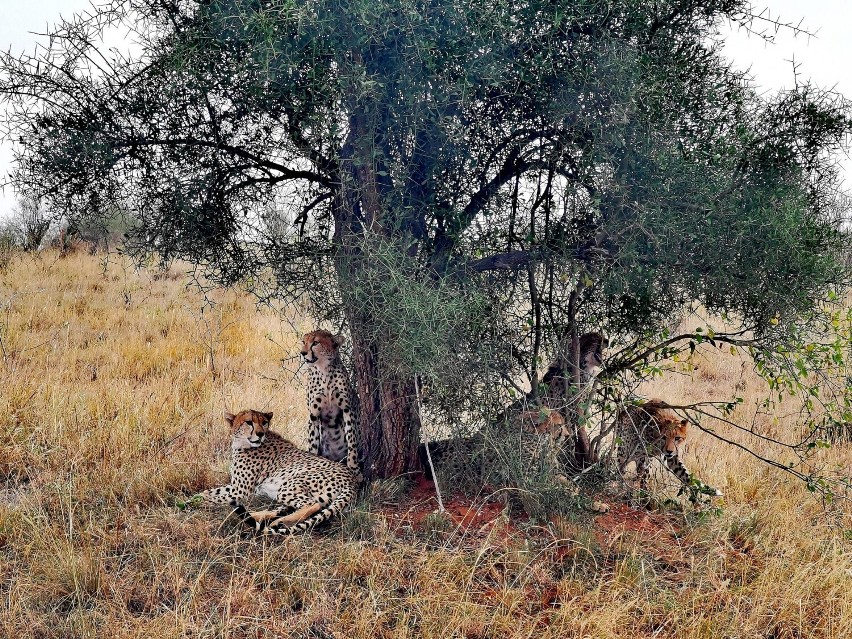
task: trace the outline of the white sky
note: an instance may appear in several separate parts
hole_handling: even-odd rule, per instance
[[[742,69],[750,69],[758,86],[769,92],[793,86],[793,59],[797,63],[799,76],[803,79],[813,79],[816,84],[825,88],[834,88],[852,98],[852,38],[848,35],[852,29],[852,4],[847,0],[754,0],[756,6],[767,6],[770,16],[786,22],[798,23],[817,36],[809,38],[803,35],[795,37],[786,29],[777,34],[775,45],[771,45],[758,38],[736,30],[729,36],[724,51]],[[0,0],[0,47],[16,52],[32,50],[37,39],[33,32],[41,32],[60,15],[69,16],[90,6],[89,0]],[[0,218],[7,216],[15,204],[14,194],[7,189],[0,193]],[[11,154],[8,147],[0,145],[0,176],[4,176],[11,169]],[[847,176],[852,172],[852,162],[846,160]]]

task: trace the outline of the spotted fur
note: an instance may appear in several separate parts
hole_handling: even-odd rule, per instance
[[[590,382],[599,372],[603,363],[603,352],[609,345],[609,340],[604,336],[596,332],[582,334],[579,338],[579,357],[580,379],[583,384]],[[550,365],[540,382],[549,389],[558,378],[567,376],[570,369],[568,359],[564,356],[556,358]]]
[[[355,497],[357,483],[353,472],[343,465],[298,449],[294,444],[268,429],[273,415],[248,409],[235,415],[226,414],[225,419],[232,429],[232,460],[230,484],[199,493],[207,501],[230,505],[241,518],[257,532],[288,534],[305,531],[343,511]],[[282,505],[274,510],[250,512],[244,506],[245,500],[253,493],[271,498]]]
[[[688,421],[677,416],[663,400],[655,399],[641,404],[627,407],[618,414],[615,431],[618,442],[618,452],[617,457],[619,469],[623,474],[630,463],[636,462],[636,476],[635,481],[642,490],[646,490],[650,464],[653,459],[661,457],[665,465],[685,487],[695,483],[689,472],[679,458],[678,449],[685,440],[688,432]],[[714,489],[709,489],[708,494],[721,494]]]
[[[465,476],[480,479],[495,479],[493,469],[485,467],[496,463],[495,459],[507,454],[519,460],[522,473],[536,469],[548,472],[560,481],[566,479],[563,473],[563,462],[574,436],[559,409],[564,400],[556,386],[560,378],[567,378],[569,365],[566,357],[553,360],[541,380],[542,392],[536,397],[531,393],[510,405],[487,427],[470,437],[441,440],[429,443],[429,453],[437,470],[451,477]],[[601,368],[604,349],[609,345],[608,339],[598,333],[586,333],[579,338],[580,350],[579,356],[581,380],[585,383],[591,381]],[[427,476],[431,475],[424,443],[419,446],[420,459]],[[497,480],[513,482],[505,471],[497,471]],[[511,471],[517,473],[518,463]],[[484,453],[490,450],[494,453],[489,456]]]
[[[324,330],[316,330],[306,334],[303,339],[301,354],[307,366],[307,400],[309,411],[309,426],[308,451],[334,461],[345,461],[346,466],[360,475],[358,459],[359,435],[360,426],[356,407],[348,376],[339,356],[339,347],[344,341],[343,337]]]

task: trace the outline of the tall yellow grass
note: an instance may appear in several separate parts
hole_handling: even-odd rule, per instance
[[[0,278],[0,637],[253,637],[706,637],[852,637],[852,522],[843,506],[826,509],[797,483],[699,432],[689,444],[686,461],[702,478],[725,489],[722,515],[703,520],[688,514],[651,514],[646,528],[604,527],[587,515],[462,534],[413,533],[366,505],[330,531],[286,540],[242,539],[217,510],[180,511],[175,501],[227,477],[228,434],[221,421],[222,411],[250,407],[275,411],[274,426],[303,442],[305,418],[301,381],[280,363],[297,352],[297,335],[309,325],[291,327],[238,293],[216,293],[214,307],[185,285],[179,269],[163,274],[139,271],[120,258],[46,254],[19,258]],[[735,390],[749,404],[761,390],[756,379],[731,355],[714,355],[702,361],[694,377],[671,377],[643,391],[673,401],[723,396]],[[849,463],[844,451],[832,451],[834,462]],[[782,420],[765,428],[787,428]]]

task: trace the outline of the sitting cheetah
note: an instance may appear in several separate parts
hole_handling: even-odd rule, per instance
[[[678,457],[678,448],[686,438],[688,427],[688,420],[679,418],[663,400],[655,399],[641,404],[627,407],[618,414],[615,429],[616,438],[619,443],[617,458],[619,470],[623,473],[631,462],[636,462],[636,481],[642,491],[646,489],[651,459],[661,456],[666,466],[684,485],[696,487],[702,494],[721,495],[719,491],[709,487],[692,477]]]
[[[304,335],[301,354],[308,367],[307,380],[307,399],[310,416],[309,427],[309,452],[334,461],[345,461],[347,467],[360,476],[358,461],[359,423],[348,376],[339,356],[339,348],[345,337],[322,330],[315,330]]]
[[[298,449],[294,444],[268,429],[273,414],[246,409],[236,415],[225,413],[225,421],[233,428],[231,484],[201,492],[201,497],[214,503],[224,503],[236,508],[235,512],[258,532],[289,534],[305,531],[339,513],[351,503],[356,493],[356,481],[352,471],[340,464]],[[271,498],[284,505],[274,510],[248,512],[242,503],[253,493]]]
[[[579,338],[579,363],[581,384],[588,384],[599,372],[603,364],[603,351],[609,347],[609,340],[604,336],[596,332],[582,334]],[[550,387],[557,378],[568,377],[570,366],[566,356],[560,356],[551,363],[541,380],[541,384]]]

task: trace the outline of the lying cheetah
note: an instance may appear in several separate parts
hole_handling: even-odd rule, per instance
[[[531,393],[511,404],[490,424],[473,436],[429,442],[429,452],[436,470],[447,476],[474,478],[478,481],[491,480],[517,482],[517,477],[508,477],[509,473],[516,473],[520,466],[522,472],[544,471],[563,483],[567,483],[563,470],[563,462],[574,436],[559,409],[564,400],[556,386],[569,376],[567,358],[561,357],[552,362],[541,380],[542,391],[537,398]],[[599,333],[586,333],[579,337],[580,352],[579,357],[581,381],[587,385],[601,368],[604,349],[609,345],[609,341]],[[419,456],[427,477],[431,477],[425,442],[419,445]],[[498,469],[501,461],[509,459],[512,468]]]
[[[347,467],[360,475],[358,460],[359,430],[360,426],[347,373],[340,359],[339,348],[344,341],[343,337],[324,330],[315,330],[304,335],[301,354],[307,366],[307,399],[309,411],[309,452],[334,461],[345,461]]]
[[[679,418],[663,400],[655,399],[641,404],[627,407],[618,414],[615,429],[616,438],[619,443],[617,458],[619,470],[623,473],[631,462],[636,462],[636,482],[641,490],[646,490],[651,460],[661,456],[666,466],[680,481],[683,485],[697,488],[699,492],[712,495],[722,495],[719,491],[708,486],[692,477],[678,457],[678,448],[685,440],[688,430],[688,420]]]
[[[428,456],[425,443],[419,446],[420,461],[427,478],[432,478],[429,460],[430,455],[437,474],[444,478],[453,480],[472,489],[487,484],[519,486],[530,479],[548,477],[567,486],[571,483],[563,473],[559,455],[571,435],[564,419],[559,412],[542,409],[525,411],[515,415],[515,420],[490,423],[472,436],[430,442]]]
[[[294,444],[268,429],[273,414],[246,409],[236,415],[225,413],[225,420],[233,430],[231,484],[199,493],[203,499],[216,503],[224,503],[236,508],[235,513],[258,532],[289,534],[305,531],[339,513],[351,503],[356,493],[356,480],[351,470],[340,464],[298,449]],[[248,512],[243,503],[253,492],[284,504],[279,509]]]

